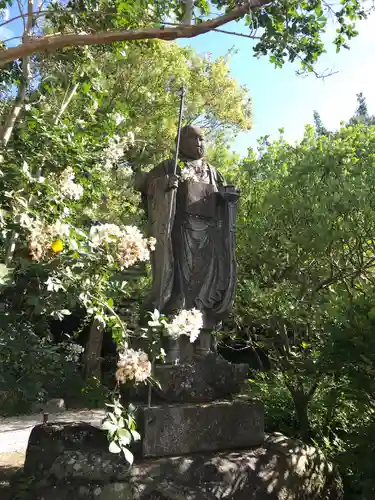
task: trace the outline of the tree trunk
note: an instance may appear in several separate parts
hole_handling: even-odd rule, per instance
[[[96,320],[94,320],[90,327],[88,339],[85,347],[83,371],[85,380],[87,381],[91,378],[95,378],[101,382],[101,362],[102,360],[101,355],[104,331],[103,325]]]
[[[301,435],[302,439],[307,442],[311,439],[312,435],[312,431],[309,420],[308,413],[308,409],[309,399],[303,391],[297,390],[292,390],[292,396],[295,408],[296,416],[299,424],[299,428]]]

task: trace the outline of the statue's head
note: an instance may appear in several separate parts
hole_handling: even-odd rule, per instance
[[[205,142],[203,132],[198,126],[189,125],[182,128],[181,131],[179,153],[184,157],[188,159],[200,159],[204,156],[205,150]]]

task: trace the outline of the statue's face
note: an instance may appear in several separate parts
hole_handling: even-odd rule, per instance
[[[205,150],[205,142],[202,131],[197,127],[189,127],[181,135],[180,142],[180,151],[185,158],[194,159],[200,159],[204,156]]]

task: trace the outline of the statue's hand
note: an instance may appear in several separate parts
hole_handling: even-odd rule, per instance
[[[169,176],[168,187],[168,189],[177,189],[179,185],[179,180],[177,175],[172,174],[172,175]]]

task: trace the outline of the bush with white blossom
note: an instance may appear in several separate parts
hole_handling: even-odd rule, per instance
[[[151,319],[148,323],[149,327],[153,328],[158,327],[162,327],[164,332],[173,339],[178,339],[181,335],[185,335],[189,337],[191,343],[194,343],[197,338],[199,337],[200,331],[203,327],[203,315],[198,309],[194,308],[190,310],[181,310],[178,314],[173,317],[171,322],[168,322],[166,318],[162,317],[159,311],[155,309],[154,313],[150,313]]]
[[[148,261],[150,257],[150,251],[154,251],[156,242],[155,238],[144,238],[142,234],[136,226],[126,226],[122,228],[114,224],[99,224],[91,227],[89,234],[90,244],[93,249],[106,247],[113,250],[111,255],[116,259],[122,269],[131,267],[139,261],[142,262]]]
[[[103,163],[104,168],[109,170],[118,164],[119,160],[123,157],[126,151],[134,145],[135,141],[135,136],[133,132],[129,132],[121,137],[115,135],[109,139],[108,144],[103,153],[103,157],[104,159]],[[116,117],[116,121],[120,120],[120,117]]]
[[[67,198],[73,200],[79,200],[83,194],[83,186],[75,182],[75,175],[73,170],[70,166],[63,171],[60,177],[58,184],[62,194]]]
[[[138,383],[145,382],[151,375],[151,363],[149,360],[148,356],[144,351],[128,348],[119,353],[119,359],[117,364],[116,379],[119,383],[125,383],[128,381],[134,381],[134,383]]]

